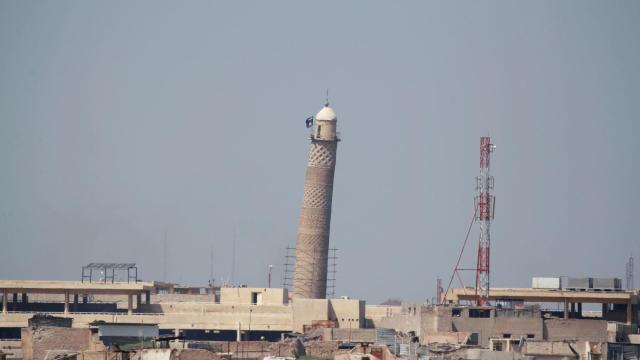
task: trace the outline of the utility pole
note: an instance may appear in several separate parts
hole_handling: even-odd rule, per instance
[[[214,262],[214,256],[213,247],[210,253],[210,275],[209,279],[211,283],[212,284],[213,284],[214,278],[214,268],[213,270]]]
[[[250,308],[249,311],[249,321],[247,333],[247,337],[246,340],[249,341],[251,340],[250,337],[251,328],[252,310],[254,310]]]
[[[235,286],[235,273],[236,263],[235,265],[236,257],[236,229],[234,228],[233,236],[232,251],[232,263],[231,276],[231,280],[232,286]]]
[[[167,280],[167,233],[165,230],[164,235],[163,254],[163,282],[166,282]]]

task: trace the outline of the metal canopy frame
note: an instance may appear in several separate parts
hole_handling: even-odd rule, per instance
[[[138,282],[138,274],[137,267],[135,263],[90,263],[82,267],[82,276],[81,281],[89,280],[87,281],[92,283],[93,270],[102,270],[104,274],[103,282],[106,283],[109,278],[113,284],[115,281],[115,271],[127,271],[127,282]]]

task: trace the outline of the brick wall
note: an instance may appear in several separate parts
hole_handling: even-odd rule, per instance
[[[22,338],[23,360],[41,360],[45,358],[48,353],[60,353],[65,351],[72,352],[78,352],[88,350],[98,350],[99,346],[94,340],[90,329],[41,327],[42,328],[23,328],[21,334]]]

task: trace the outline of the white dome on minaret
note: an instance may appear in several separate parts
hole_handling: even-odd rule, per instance
[[[330,108],[328,103],[326,103],[324,107],[316,114],[315,119],[321,121],[336,121],[337,117],[335,112],[331,107]]]

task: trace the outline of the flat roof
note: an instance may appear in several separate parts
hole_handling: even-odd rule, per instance
[[[570,302],[591,303],[616,303],[620,304],[637,303],[639,296],[635,293],[622,290],[616,291],[595,291],[591,290],[583,291],[575,290],[571,291],[559,289],[543,289],[521,288],[490,288],[489,300],[522,300],[526,302],[564,302],[566,300]],[[475,289],[463,288],[456,288],[451,290],[446,295],[446,300],[456,302],[462,300],[472,301],[476,299]]]
[[[130,326],[143,327],[141,326],[156,327],[160,325],[157,323],[145,323],[137,322],[139,323],[131,322],[124,322],[120,323],[110,322],[99,322],[97,323],[89,323],[89,325],[94,327],[107,326]]]
[[[106,282],[108,283],[100,282],[63,281],[53,280],[0,280],[0,289],[6,289],[10,292],[23,293],[63,293],[67,291],[74,294],[123,294],[138,293],[154,289],[154,282]]]

